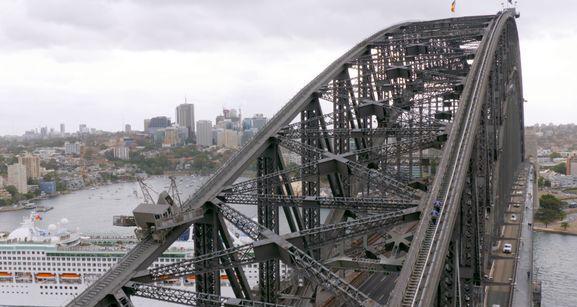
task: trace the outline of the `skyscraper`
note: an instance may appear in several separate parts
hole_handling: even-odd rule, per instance
[[[186,103],[177,106],[176,111],[176,121],[179,126],[186,127],[188,128],[189,139],[194,141],[195,132],[195,128],[194,126],[195,122],[194,117],[194,105]]]
[[[26,169],[26,178],[38,179],[40,176],[40,160],[38,156],[30,154],[31,153],[27,153],[23,156],[18,156],[18,163],[21,164],[25,165]]]
[[[213,131],[212,122],[209,120],[200,120],[196,122],[197,128],[196,126],[197,134],[197,144],[201,146],[212,146],[213,144]]]
[[[150,119],[144,119],[144,132],[148,132],[149,127],[150,123]]]
[[[65,125],[66,124],[62,123],[60,125],[60,134],[63,135],[65,134]]]
[[[158,116],[150,119],[149,124],[147,128],[147,132],[151,134],[155,134],[157,130],[165,128],[171,126],[171,122],[169,117],[164,116]]]
[[[27,180],[26,169],[25,165],[19,163],[15,163],[17,164],[8,165],[7,170],[8,175],[7,177],[8,181],[7,185],[13,185],[18,191],[18,192],[23,194],[27,193]]]
[[[131,133],[131,126],[130,124],[126,124],[125,127],[125,133],[129,133],[127,134]]]

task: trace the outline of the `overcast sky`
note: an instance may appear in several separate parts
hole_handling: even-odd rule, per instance
[[[379,30],[401,21],[496,13],[501,7],[501,1],[457,0],[457,12],[451,15],[449,8],[451,0],[371,0],[275,1],[271,0],[231,1],[155,0],[0,0],[0,135],[21,134],[26,130],[45,126],[57,128],[60,122],[65,123],[68,131],[76,131],[80,122],[99,129],[115,131],[123,129],[125,123],[131,124],[134,129],[142,129],[143,118],[164,115],[174,118],[174,108],[186,98],[195,105],[196,119],[213,119],[225,107],[241,107],[243,114],[264,113],[269,117],[327,65],[359,41]],[[558,123],[577,122],[577,110],[573,90],[577,85],[577,61],[575,55],[577,44],[577,5],[574,1],[520,1],[521,18],[517,20],[520,31],[527,124],[553,122]]]

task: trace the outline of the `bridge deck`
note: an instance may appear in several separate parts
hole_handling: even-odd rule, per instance
[[[532,179],[520,178],[522,182],[516,182],[522,186],[522,193],[512,195],[508,210],[502,218],[509,222],[502,227],[502,236],[492,253],[494,258],[489,274],[489,279],[494,284],[489,284],[486,288],[486,306],[492,306],[495,304],[502,306],[530,306],[529,301],[531,290],[527,278],[527,272],[529,264],[531,242],[527,242],[530,238],[531,231],[527,224],[528,220],[532,220],[532,211],[525,209],[534,199],[528,195],[533,192],[533,188]],[[509,243],[513,245],[511,256],[502,252],[504,243]],[[513,293],[518,294],[518,301],[528,303],[515,304],[511,304],[513,300]],[[511,221],[511,214],[517,215],[517,221]],[[523,206],[515,207],[514,205],[522,202]],[[505,238],[515,237],[518,240],[510,240]]]

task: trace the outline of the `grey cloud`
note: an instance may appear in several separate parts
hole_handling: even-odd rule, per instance
[[[74,48],[168,49],[209,49],[215,47],[226,47],[233,43],[243,43],[270,38],[277,38],[319,41],[330,44],[340,44],[361,39],[360,34],[365,36],[386,26],[407,19],[421,19],[447,16],[448,4],[446,0],[430,1],[390,1],[376,0],[360,1],[338,0],[308,1],[303,0],[283,1],[268,1],[262,0],[246,1],[112,1],[28,0],[21,2],[10,2],[0,13],[0,27],[4,33],[4,41],[0,48],[32,48],[50,46],[64,46]],[[482,12],[473,6],[475,13]]]

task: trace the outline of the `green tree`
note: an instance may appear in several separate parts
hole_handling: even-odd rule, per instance
[[[14,198],[18,193],[18,191],[16,187],[12,185],[10,185],[5,187],[6,191],[8,191],[11,195]]]
[[[551,223],[555,221],[560,220],[564,218],[566,214],[563,210],[563,203],[556,197],[550,194],[546,194],[541,196],[539,200],[540,206],[535,215],[536,219],[544,223],[546,228]]]
[[[562,222],[560,225],[565,231],[568,227],[569,225],[569,223],[567,221]]]
[[[560,174],[566,175],[566,163],[564,162],[561,163],[557,164],[552,167],[551,170]]]
[[[552,159],[559,158],[561,157],[561,154],[557,152],[553,152],[548,156]]]
[[[538,181],[538,187],[540,187],[540,188],[544,186],[545,179],[543,178],[545,177],[539,176]]]

